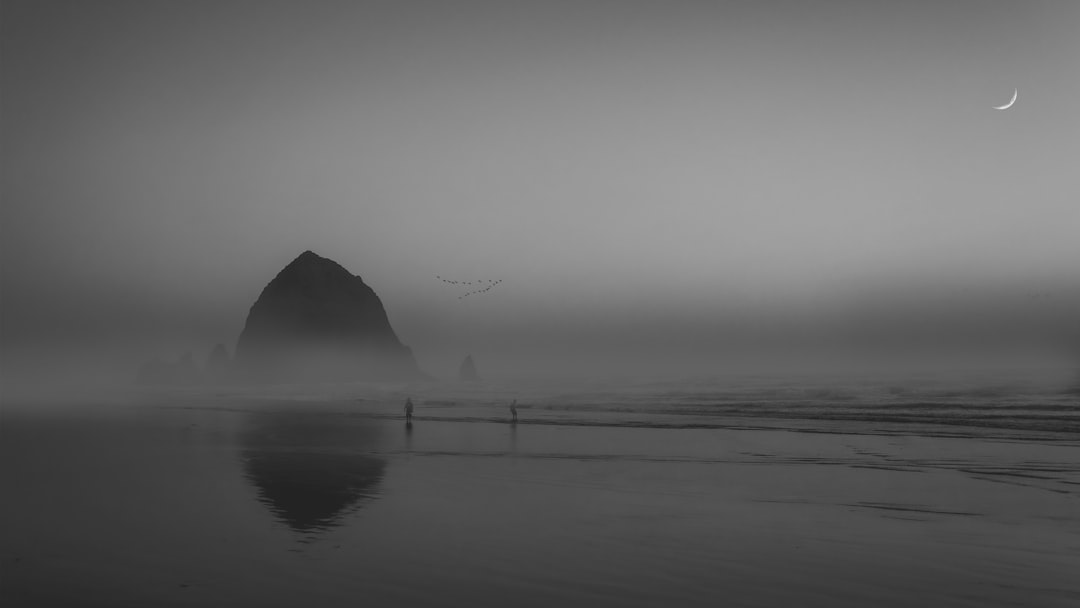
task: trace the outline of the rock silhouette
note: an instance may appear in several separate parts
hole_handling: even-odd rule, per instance
[[[380,380],[421,377],[411,350],[400,342],[390,324],[381,300],[371,288],[336,262],[306,250],[282,270],[263,290],[251,308],[236,348],[235,370],[249,379],[273,381]]]
[[[247,428],[241,436],[243,448],[240,455],[245,477],[255,490],[258,499],[279,521],[298,533],[316,535],[341,525],[347,516],[379,496],[379,486],[385,474],[386,464],[382,459],[368,453],[378,442],[379,427],[364,423],[345,424],[331,416],[314,416],[293,412],[262,411],[251,413]]]

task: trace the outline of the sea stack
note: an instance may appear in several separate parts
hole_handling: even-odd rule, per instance
[[[422,376],[410,349],[400,342],[390,324],[381,300],[371,288],[336,262],[306,250],[282,270],[263,290],[251,309],[237,344],[234,361],[236,370],[250,379],[283,382],[408,379]]]
[[[207,358],[204,370],[206,376],[212,379],[220,379],[225,377],[229,370],[231,363],[227,350],[223,344],[217,343]]]
[[[137,383],[151,385],[193,385],[201,379],[201,373],[195,364],[191,352],[186,352],[176,362],[168,362],[156,359],[147,362],[140,368],[137,378]]]
[[[459,381],[468,382],[476,382],[480,380],[471,354],[469,354],[464,359],[459,369],[458,377]]]

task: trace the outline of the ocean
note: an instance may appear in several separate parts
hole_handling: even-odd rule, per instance
[[[454,383],[157,389],[124,388],[95,396],[5,400],[0,435],[4,524],[2,595],[5,606],[927,606],[1080,606],[1080,398],[1074,376],[1027,371],[880,377],[734,375],[710,378],[504,381],[465,385]],[[408,396],[417,404],[414,422],[406,427],[401,407]],[[520,420],[512,423],[508,405],[515,398]]]

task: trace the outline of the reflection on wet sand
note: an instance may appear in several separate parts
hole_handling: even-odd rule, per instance
[[[351,421],[345,423],[340,417],[314,413],[292,412],[253,412],[248,428],[241,438],[244,475],[256,490],[260,502],[269,509],[280,522],[299,533],[312,534],[340,526],[345,516],[357,510],[367,501],[379,497],[378,487],[385,473],[386,462],[370,453],[376,446],[379,431],[376,427]]]

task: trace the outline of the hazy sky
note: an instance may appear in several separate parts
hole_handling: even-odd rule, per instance
[[[4,1],[2,20],[2,189],[3,338],[8,359],[29,356],[24,347],[131,347],[132,359],[192,347],[201,358],[215,341],[233,347],[251,302],[278,270],[306,248],[331,258],[365,279],[382,298],[398,333],[431,372],[450,373],[465,351],[475,352],[482,370],[535,356],[619,352],[704,356],[744,344],[857,340],[875,343],[951,332],[988,339],[1080,333],[1080,2],[935,1],[557,2],[313,2]],[[496,290],[463,300],[434,277],[505,280]],[[1016,87],[1020,98],[1009,111],[994,111]]]

